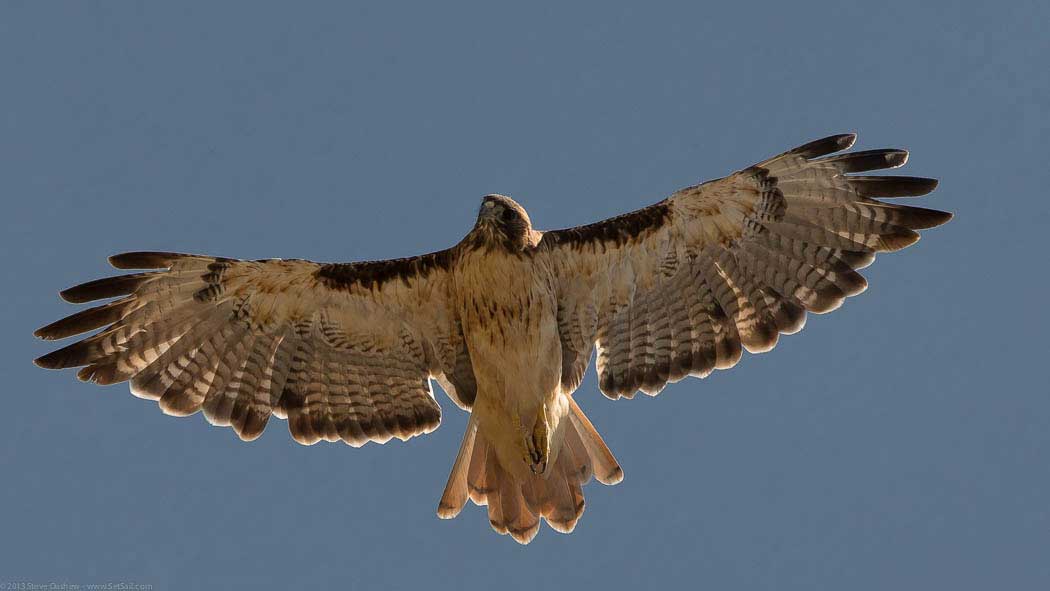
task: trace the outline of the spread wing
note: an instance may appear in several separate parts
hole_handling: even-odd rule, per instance
[[[292,436],[301,443],[342,440],[354,446],[430,432],[440,424],[440,408],[434,398],[428,378],[435,377],[459,406],[470,407],[476,394],[473,374],[457,320],[448,311],[448,278],[451,251],[389,261],[336,264],[321,264],[299,260],[247,261],[171,253],[141,252],[111,256],[110,263],[118,269],[155,269],[85,283],[60,293],[65,300],[76,303],[118,297],[39,329],[35,334],[44,339],[64,338],[104,327],[100,332],[35,360],[39,366],[54,369],[83,366],[77,377],[105,385],[129,380],[134,395],[157,401],[165,413],[182,417],[202,410],[211,424],[232,427],[244,441],[259,437],[271,414],[288,419]]]
[[[900,250],[920,239],[916,231],[946,223],[952,214],[879,201],[875,197],[909,197],[927,194],[935,188],[936,180],[911,177],[850,175],[904,164],[908,153],[902,150],[873,150],[830,155],[852,146],[856,135],[846,134],[814,141],[724,178],[680,190],[656,205],[590,225],[545,233],[540,244],[549,254],[558,281],[560,334],[563,348],[563,386],[571,391],[578,386],[596,344],[600,389],[610,398],[631,397],[639,390],[654,396],[668,383],[692,375],[701,377],[736,364],[743,348],[755,354],[773,349],[780,334],[796,333],[804,326],[806,312],[826,313],[866,288],[866,280],[856,271],[870,264],[877,252]]]

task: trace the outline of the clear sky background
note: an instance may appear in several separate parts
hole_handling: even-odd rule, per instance
[[[538,5],[490,3],[114,3],[9,1],[0,7],[0,252],[4,252],[2,321],[3,421],[0,431],[0,582],[137,582],[163,589],[208,585],[295,588],[488,588],[1050,589],[1050,401],[1047,384],[1047,138],[1050,107],[1050,12],[1042,2],[805,4],[741,3]],[[279,420],[251,445],[197,417],[173,419],[119,387],[78,384],[72,372],[44,372],[30,362],[52,346],[32,339],[31,330],[75,310],[56,296],[59,289],[110,273],[104,257],[129,249],[180,250],[244,258],[373,259],[411,255],[449,246],[470,229],[482,194],[501,191],[521,201],[541,229],[577,225],[637,208],[702,179],[716,178],[815,137],[859,131],[858,148],[905,147],[913,154],[903,173],[941,178],[939,190],[919,204],[954,211],[957,218],[903,253],[882,256],[866,272],[870,289],[762,356],[746,355],[735,370],[670,386],[659,398],[612,402],[599,395],[592,369],[576,396],[620,459],[627,477],[618,487],[587,486],[587,511],[571,537],[544,528],[528,548],[491,532],[483,509],[469,505],[456,521],[437,520],[434,511],[467,419],[441,392],[445,424],[433,435],[356,450],[341,444],[297,445]]]

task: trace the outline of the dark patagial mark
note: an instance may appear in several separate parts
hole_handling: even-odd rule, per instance
[[[436,270],[448,271],[451,267],[453,259],[452,248],[419,256],[381,261],[367,261],[347,263],[334,263],[322,265],[315,274],[319,281],[328,288],[346,290],[356,285],[369,289],[379,288],[388,281],[399,279],[407,286],[411,285],[410,280],[424,279]]]
[[[670,205],[665,200],[639,210],[587,225],[566,229],[545,232],[541,244],[578,246],[590,243],[619,246],[642,238],[647,232],[662,227],[671,217]]]

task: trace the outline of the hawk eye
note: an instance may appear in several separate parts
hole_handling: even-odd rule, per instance
[[[513,221],[516,217],[516,212],[509,208],[505,208],[501,215],[501,220],[505,222],[509,222]]]

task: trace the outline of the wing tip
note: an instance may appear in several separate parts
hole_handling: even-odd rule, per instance
[[[932,209],[913,207],[909,207],[900,211],[907,213],[908,217],[902,225],[909,229],[916,230],[924,230],[944,225],[954,217],[953,213],[945,211]]]
[[[46,341],[53,341],[58,340],[63,337],[61,337],[52,332],[52,324],[44,327],[39,328],[33,332],[34,337]]]
[[[928,226],[928,228],[936,227],[947,223],[954,218],[954,213],[945,211],[935,210],[929,210],[931,214],[930,220],[932,225]]]
[[[911,196],[921,196],[926,195],[936,190],[939,184],[939,180],[934,178],[918,177],[912,177],[916,185],[915,189],[920,192]]]
[[[185,257],[190,255],[180,253],[157,251],[132,251],[113,255],[108,257],[109,264],[115,268],[120,269],[149,269],[168,268],[174,260]]]
[[[792,149],[789,153],[795,154],[807,159],[811,159],[841,151],[846,150],[853,146],[857,138],[857,133],[850,133],[836,134],[812,141]]]
[[[156,276],[156,272],[147,272],[118,275],[85,282],[63,290],[59,292],[59,296],[65,301],[71,303],[86,303],[98,300],[127,295],[133,293],[144,283],[152,277]]]
[[[55,370],[64,369],[66,366],[62,364],[60,359],[53,352],[38,357],[33,360],[34,365],[42,369]]]
[[[83,298],[78,290],[78,286],[59,291],[58,295],[64,302],[77,304],[89,302],[93,300]]]
[[[850,133],[841,134],[834,136],[836,139],[840,150],[845,150],[851,148],[855,143],[858,137],[857,132],[848,132]]]
[[[49,341],[56,340],[56,337],[52,336],[49,329],[50,329],[51,325],[48,325],[37,329],[33,332],[33,336],[37,338],[42,340]]]
[[[887,151],[884,155],[885,160],[887,165],[886,168],[895,168],[900,167],[906,164],[910,155],[907,150],[899,149],[893,149]]]

